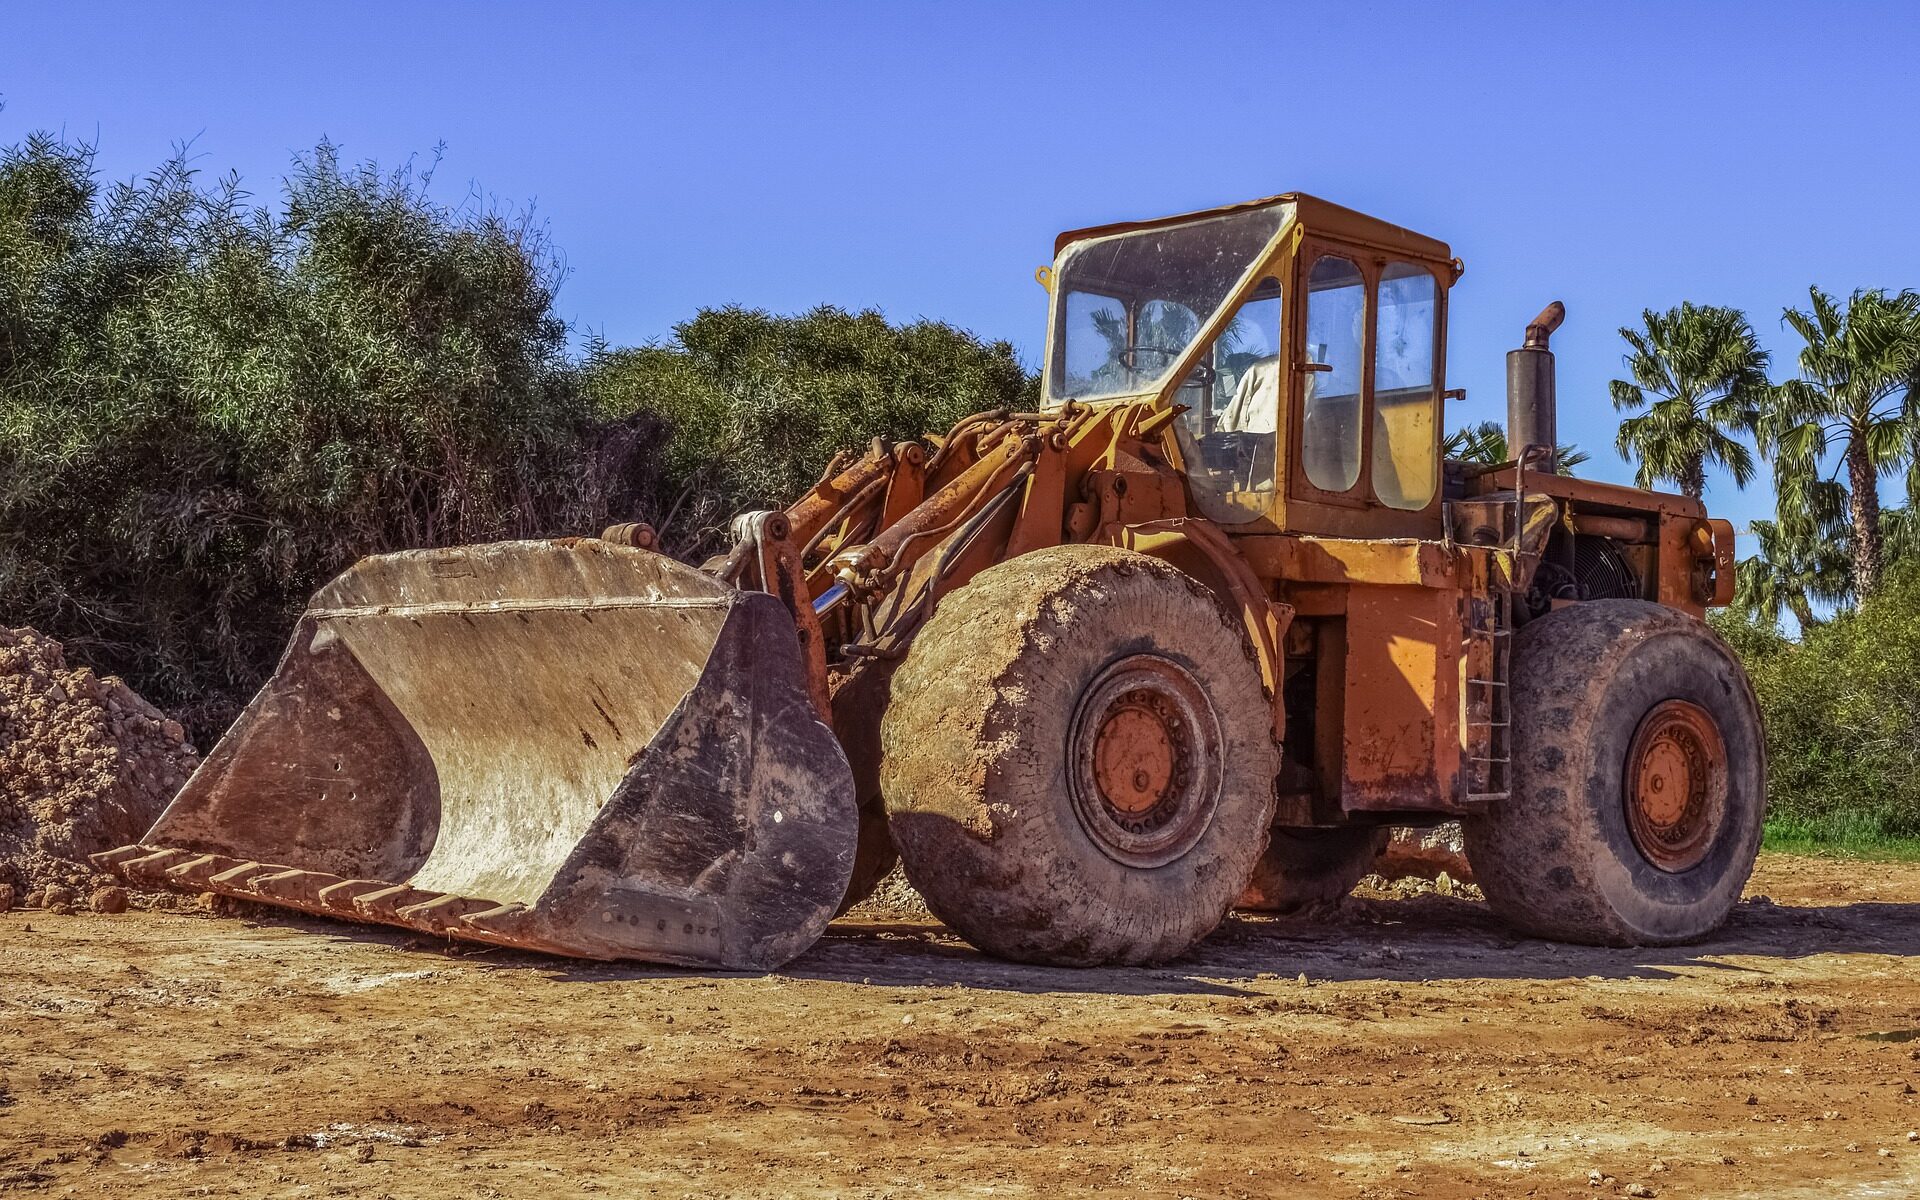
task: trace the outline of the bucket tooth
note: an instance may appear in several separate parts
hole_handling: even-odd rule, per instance
[[[248,882],[248,888],[261,898],[292,904],[305,908],[319,903],[319,894],[326,887],[339,881],[338,877],[330,874],[291,868],[282,868],[252,877]]]
[[[486,930],[499,920],[527,912],[526,905],[511,903],[463,913],[459,918],[460,923],[467,928],[479,931]]]
[[[425,891],[405,885],[389,885],[355,897],[353,901],[354,909],[367,919],[385,923],[408,924],[400,915],[400,910],[427,902],[438,897],[440,893]]]
[[[230,863],[231,859],[223,860],[220,856],[209,854],[201,854],[182,862],[164,867],[165,875],[174,881],[203,883],[220,869],[223,862]]]
[[[89,855],[90,861],[97,866],[109,870],[117,870],[125,863],[151,855],[156,852],[153,847],[137,844],[133,844]]]
[[[396,915],[409,926],[429,928],[437,932],[443,932],[460,924],[465,913],[498,907],[495,901],[474,899],[449,894],[399,909]]]
[[[174,849],[166,849],[143,845],[131,849],[142,852],[137,856],[124,859],[113,865],[115,871],[135,882],[166,885],[174,882],[166,873],[167,865],[189,857],[185,851]]]
[[[337,881],[319,889],[315,894],[316,901],[331,912],[350,915],[356,912],[356,898],[389,885],[373,880],[352,879]]]
[[[247,861],[237,866],[229,867],[209,877],[207,882],[219,888],[243,888],[250,876],[273,868],[254,861]]]

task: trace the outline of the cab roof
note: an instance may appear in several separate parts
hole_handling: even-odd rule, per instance
[[[1070,244],[1083,240],[1178,224],[1290,202],[1296,205],[1300,220],[1307,229],[1333,237],[1425,259],[1448,263],[1452,258],[1448,244],[1305,193],[1286,193],[1240,203],[1149,220],[1114,223],[1062,232],[1056,240],[1055,257]]]

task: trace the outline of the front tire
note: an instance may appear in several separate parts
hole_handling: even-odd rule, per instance
[[[944,599],[901,665],[882,725],[882,785],[903,867],[933,913],[983,951],[1019,961],[1062,965],[1149,964],[1176,957],[1213,930],[1236,898],[1264,845],[1278,765],[1271,708],[1245,635],[1203,586],[1159,559],[1108,547],[1073,545],[1043,550],[994,566]]]
[[[1513,772],[1509,797],[1463,822],[1468,857],[1489,902],[1510,925],[1537,936],[1594,944],[1670,944],[1698,939],[1718,927],[1739,897],[1757,856],[1765,810],[1764,743],[1757,703],[1738,659],[1704,623],[1673,609],[1640,600],[1603,600],[1567,607],[1529,623],[1516,636],[1512,662]]]

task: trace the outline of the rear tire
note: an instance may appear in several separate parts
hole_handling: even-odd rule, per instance
[[[1235,908],[1285,915],[1343,899],[1372,867],[1390,832],[1385,827],[1295,828],[1275,826],[1270,832],[1267,846],[1257,863]]]
[[[1206,588],[1161,560],[1115,548],[1075,545],[1039,551],[990,568],[943,600],[901,665],[882,724],[882,787],[905,872],[934,914],[984,951],[1020,961],[1064,965],[1155,964],[1183,953],[1215,927],[1239,893],[1265,842],[1278,763],[1270,705],[1244,634]]]
[[[1512,665],[1513,777],[1510,797],[1463,823],[1468,857],[1490,904],[1510,925],[1541,937],[1596,944],[1667,944],[1699,939],[1720,925],[1740,895],[1757,854],[1765,808],[1764,745],[1757,703],[1738,659],[1704,623],[1676,610],[1640,600],[1603,600],[1563,608],[1527,624],[1516,636]]]

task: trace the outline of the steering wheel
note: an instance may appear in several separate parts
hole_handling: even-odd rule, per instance
[[[1160,355],[1169,365],[1182,351],[1157,346],[1141,345],[1128,345],[1117,356],[1117,360],[1130,371],[1138,371],[1142,369],[1136,360],[1138,354]],[[1217,370],[1205,362],[1196,364],[1187,379],[1182,382],[1181,387],[1198,386],[1210,386],[1217,377]]]
[[[1169,361],[1176,357],[1178,352],[1164,347],[1137,344],[1127,346],[1116,356],[1118,361],[1130,371],[1137,371],[1141,369],[1136,357],[1141,354],[1157,355]]]

